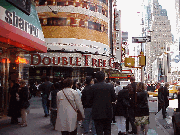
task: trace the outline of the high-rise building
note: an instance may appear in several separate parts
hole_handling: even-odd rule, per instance
[[[147,18],[145,21],[147,22],[146,31],[147,35],[150,35],[151,37],[151,42],[146,44],[146,62],[147,60],[146,67],[146,72],[148,77],[147,79],[151,81],[152,80],[156,81],[160,81],[160,79],[164,81],[167,81],[167,77],[169,70],[167,65],[169,64],[167,61],[168,56],[166,52],[168,51],[172,42],[172,38],[171,29],[170,20],[168,20],[167,11],[166,9],[162,9],[162,7],[163,6],[159,5],[158,0],[149,0],[146,8],[147,10],[146,15],[147,13]],[[163,76],[163,79],[161,79],[161,76]],[[152,66],[155,65],[157,66]]]

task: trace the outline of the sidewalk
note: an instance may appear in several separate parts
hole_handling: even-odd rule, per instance
[[[172,118],[173,113],[174,109],[172,108],[167,108],[167,118],[163,119],[162,112],[162,110],[161,110],[157,113],[155,118],[156,122],[160,125],[160,127],[164,132],[166,135],[174,135],[173,129]]]
[[[8,119],[0,120],[0,134],[5,135],[50,135],[48,134],[55,135],[61,135],[61,133],[57,131],[53,130],[53,128],[50,124],[50,117],[45,118],[44,116],[44,112],[41,103],[41,98],[37,97],[33,97],[30,101],[31,104],[30,109],[31,107],[30,112],[28,115],[28,121],[27,119],[28,126],[26,127],[21,127],[18,125],[14,125],[10,124],[10,119]],[[155,135],[157,134],[155,130],[155,129],[152,128],[151,123],[149,127],[148,135]],[[111,135],[118,135],[118,130],[116,125],[112,125],[112,131]],[[83,135],[83,128],[79,127],[79,124],[78,126],[78,135]],[[21,121],[21,118],[19,118],[19,121]],[[89,133],[89,135],[92,135],[92,133]],[[150,120],[151,121],[152,117]]]

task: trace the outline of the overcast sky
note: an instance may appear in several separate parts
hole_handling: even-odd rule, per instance
[[[141,21],[142,15],[141,16],[143,7],[142,5],[141,7],[143,0],[117,0],[117,9],[121,10],[121,17],[122,15],[121,23],[122,31],[127,31],[129,32],[129,36],[141,36],[142,26],[140,25]],[[170,21],[172,33],[175,34],[175,0],[158,0],[159,4],[163,7],[162,8],[167,10],[168,18]],[[141,13],[137,13],[137,12],[141,12]],[[148,1],[146,0],[145,0],[144,1]]]

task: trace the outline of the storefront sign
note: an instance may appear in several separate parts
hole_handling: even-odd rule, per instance
[[[5,13],[6,14],[5,21],[10,24],[11,24],[16,27],[27,32],[28,33],[32,35],[36,35],[34,36],[38,37],[38,30],[39,32],[38,28],[37,28],[23,19],[17,16],[16,17],[16,12],[11,13],[10,11],[6,10]]]
[[[46,54],[31,54],[31,60],[30,65],[35,66],[62,66],[79,67],[85,67],[102,68],[115,68],[115,60],[114,58],[110,58],[105,56],[97,55],[88,54],[72,53],[48,53]]]
[[[16,12],[15,11],[11,11],[10,13],[10,11],[6,9],[1,6],[0,7],[0,19],[5,22],[21,30],[26,32],[27,33],[32,35],[39,39],[43,40],[44,42],[44,36],[42,30],[39,29],[35,26],[27,21],[21,17],[17,16]]]

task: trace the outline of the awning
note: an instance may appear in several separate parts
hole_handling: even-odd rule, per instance
[[[34,36],[27,33],[26,32],[19,29],[1,20],[0,21],[0,42],[7,43],[7,44],[12,45],[16,47],[21,48],[25,50],[38,52],[42,52],[46,53],[47,51],[47,49],[45,41],[43,41],[39,39]]]
[[[34,5],[32,3],[31,6],[31,12],[29,16],[14,6],[10,3],[4,0],[2,0],[0,3],[0,43],[5,43],[2,45],[8,48],[9,46],[13,47],[17,47],[27,51],[34,52],[41,52],[46,53],[47,51],[47,49],[43,33],[41,27],[36,10]]]

